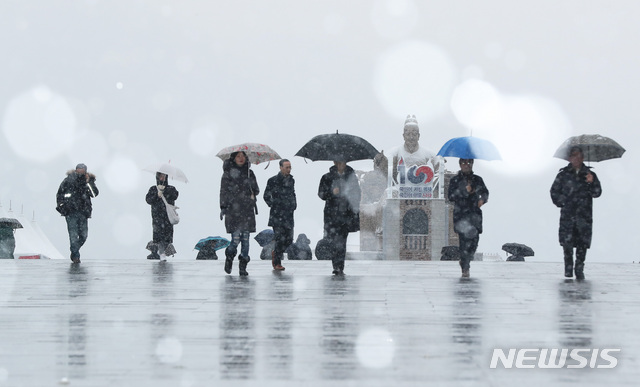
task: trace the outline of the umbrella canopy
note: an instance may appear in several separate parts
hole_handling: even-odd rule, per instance
[[[532,248],[526,245],[517,243],[506,243],[502,245],[502,250],[515,256],[525,257],[526,256],[534,256],[534,252]]]
[[[215,250],[219,250],[226,247],[230,245],[230,241],[225,238],[218,236],[209,236],[198,241],[194,248],[197,250],[201,250],[203,248],[207,247],[212,248]]]
[[[8,218],[2,217],[4,218],[0,218],[0,227],[7,227],[15,229],[22,228],[23,228],[23,226],[20,221],[14,218]]]
[[[245,143],[227,147],[220,150],[216,156],[223,160],[223,161],[228,159],[232,153],[241,151],[245,153],[252,164],[259,164],[263,162],[280,159],[282,158],[277,152],[267,145],[255,143]]]
[[[445,157],[457,157],[463,159],[501,160],[500,154],[495,145],[488,141],[477,137],[468,136],[466,137],[460,137],[451,139],[444,144],[437,155]]]
[[[623,155],[626,150],[615,141],[607,137],[596,134],[590,135],[586,135],[573,136],[564,141],[562,145],[557,150],[554,155],[554,157],[569,161],[569,154],[572,147],[578,146],[582,149],[584,157],[584,161],[592,162],[596,162],[610,159],[619,158]]]
[[[261,247],[263,247],[271,242],[274,238],[274,233],[272,229],[265,229],[256,235],[254,238],[258,243]]]
[[[156,163],[146,166],[148,167],[143,168],[143,171],[154,173],[158,172],[166,174],[169,178],[187,183],[188,183],[188,179],[182,170],[168,163]]]
[[[362,138],[357,136],[346,134],[341,134],[337,132],[334,134],[326,134],[315,136],[302,147],[295,155],[309,159],[313,161],[323,160],[332,161],[341,161],[346,162],[358,160],[373,159],[379,152],[369,142]]]

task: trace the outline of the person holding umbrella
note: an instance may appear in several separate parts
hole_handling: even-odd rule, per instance
[[[454,203],[453,218],[455,231],[459,237],[460,264],[463,278],[469,278],[470,263],[476,251],[479,240],[479,236],[482,232],[482,212],[481,208],[488,200],[489,192],[482,178],[473,172],[473,167],[474,159],[461,159],[459,160],[460,170],[456,176],[452,177],[449,183],[448,196],[448,200]]]
[[[76,165],[75,170],[71,170],[67,172],[67,176],[60,185],[56,197],[57,205],[56,210],[66,219],[70,242],[71,259],[73,263],[80,263],[80,249],[86,241],[88,234],[88,218],[90,218],[92,213],[92,205],[91,198],[97,197],[99,193],[98,189],[95,183],[96,179],[95,175],[87,172],[87,166],[82,163]]]
[[[359,231],[359,211],[361,196],[361,191],[355,171],[343,161],[336,159],[329,172],[322,176],[318,191],[318,196],[325,201],[324,212],[324,237],[330,244],[332,248],[333,275],[344,275],[344,264],[346,253],[346,245],[348,233]]]
[[[588,167],[584,165],[584,155],[581,146],[572,146],[569,152],[569,164],[558,172],[550,190],[551,198],[554,204],[561,209],[559,228],[559,241],[564,253],[565,277],[572,278],[574,269],[573,249],[576,249],[575,273],[576,279],[584,280],[584,264],[586,257],[586,250],[590,247],[592,236],[592,206],[593,198],[598,198],[602,192],[601,186],[597,175]]]
[[[225,251],[226,258],[224,269],[227,274],[231,273],[234,258],[237,252],[237,246],[241,244],[241,252],[239,256],[239,275],[248,276],[247,265],[250,260],[249,251],[249,234],[256,231],[255,215],[257,211],[256,198],[260,191],[254,174],[250,167],[247,155],[244,151],[231,152],[229,158],[223,162],[223,174],[221,179],[220,196],[220,220],[224,219],[226,230],[231,236],[231,242]]]
[[[279,161],[280,171],[277,175],[270,178],[267,183],[264,194],[264,199],[266,203],[270,208],[270,213],[268,225],[272,227],[274,232],[275,246],[272,255],[272,265],[275,270],[286,270],[282,265],[282,258],[285,251],[293,242],[294,228],[294,212],[297,208],[297,204],[295,190],[295,181],[291,173],[291,162],[287,159],[282,159]]]
[[[174,228],[168,217],[165,201],[171,205],[175,205],[175,201],[179,195],[178,190],[173,186],[168,184],[168,175],[161,172],[156,172],[156,184],[150,187],[146,196],[146,201],[151,207],[151,211],[153,234],[153,238],[151,243],[146,247],[152,252],[146,259],[160,259],[162,255],[171,255],[175,254],[175,250],[172,245]]]

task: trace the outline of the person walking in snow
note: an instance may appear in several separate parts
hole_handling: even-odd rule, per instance
[[[324,238],[328,241],[332,251],[333,275],[344,275],[344,268],[348,233],[359,231],[360,227],[359,212],[361,196],[361,191],[355,171],[343,161],[334,161],[334,166],[331,167],[329,172],[322,176],[318,191],[318,196],[325,201],[324,212]]]
[[[250,163],[245,152],[232,152],[230,157],[223,162],[223,172],[220,189],[220,220],[224,219],[227,233],[231,234],[231,242],[225,251],[226,258],[224,269],[227,274],[231,274],[234,258],[237,252],[237,246],[241,244],[241,252],[239,256],[239,275],[248,276],[247,265],[250,260],[249,251],[249,234],[256,231],[255,215],[257,211],[256,198],[260,191],[254,173],[250,168]]]
[[[559,170],[550,190],[552,202],[561,209],[559,225],[559,243],[563,247],[565,270],[564,275],[569,278],[573,277],[574,265],[574,247],[575,249],[575,273],[576,279],[584,279],[584,266],[587,249],[591,246],[593,217],[592,212],[593,198],[598,198],[602,192],[600,182],[596,174],[588,167],[584,165],[584,156],[581,147],[575,146],[570,149],[569,164],[565,167]]]
[[[168,184],[168,175],[157,171],[156,176],[156,184],[150,187],[146,196],[146,201],[151,207],[151,211],[153,235],[152,241],[146,247],[152,252],[146,259],[160,259],[162,255],[174,255],[176,252],[172,244],[173,238],[174,228],[168,217],[165,201],[171,205],[175,205],[175,201],[178,197],[179,193],[175,187]]]
[[[454,203],[453,219],[454,225],[454,231],[459,235],[459,240],[460,264],[463,278],[468,278],[470,275],[470,261],[472,260],[477,248],[479,240],[479,234],[483,233],[482,220],[482,212],[481,207],[488,202],[489,192],[482,178],[473,172],[474,159],[459,159],[460,170],[457,175],[450,179],[448,191],[448,200]]]
[[[275,246],[272,255],[272,265],[275,270],[286,270],[282,265],[283,255],[286,249],[293,243],[294,227],[294,212],[297,207],[295,188],[295,181],[291,173],[291,162],[286,159],[281,159],[279,163],[280,167],[280,172],[269,179],[263,196],[266,203],[270,208],[270,214],[268,224],[273,228],[274,234]]]
[[[75,263],[80,263],[80,249],[84,244],[88,236],[88,219],[92,214],[92,205],[91,198],[97,197],[99,193],[98,189],[95,183],[96,179],[95,175],[87,172],[87,166],[81,163],[76,166],[75,170],[71,170],[67,172],[67,176],[60,185],[56,197],[57,205],[56,210],[66,219],[70,243],[71,260]]]

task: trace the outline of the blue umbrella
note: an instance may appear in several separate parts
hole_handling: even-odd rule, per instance
[[[265,229],[256,235],[254,238],[258,243],[261,247],[263,247],[269,243],[274,239],[274,233],[272,229]]]
[[[197,250],[200,250],[205,247],[209,245],[215,250],[219,250],[226,247],[230,245],[230,241],[225,238],[218,236],[211,236],[202,239],[193,247]]]
[[[501,160],[501,157],[496,147],[490,141],[475,137],[470,136],[466,137],[460,137],[451,139],[444,144],[438,153],[439,156],[448,157],[457,157],[463,159]]]

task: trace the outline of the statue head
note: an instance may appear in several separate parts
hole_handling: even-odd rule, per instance
[[[404,128],[403,136],[404,140],[404,145],[406,150],[412,153],[417,151],[419,147],[419,142],[420,135],[419,128],[417,120],[414,115],[408,115],[405,121]]]

